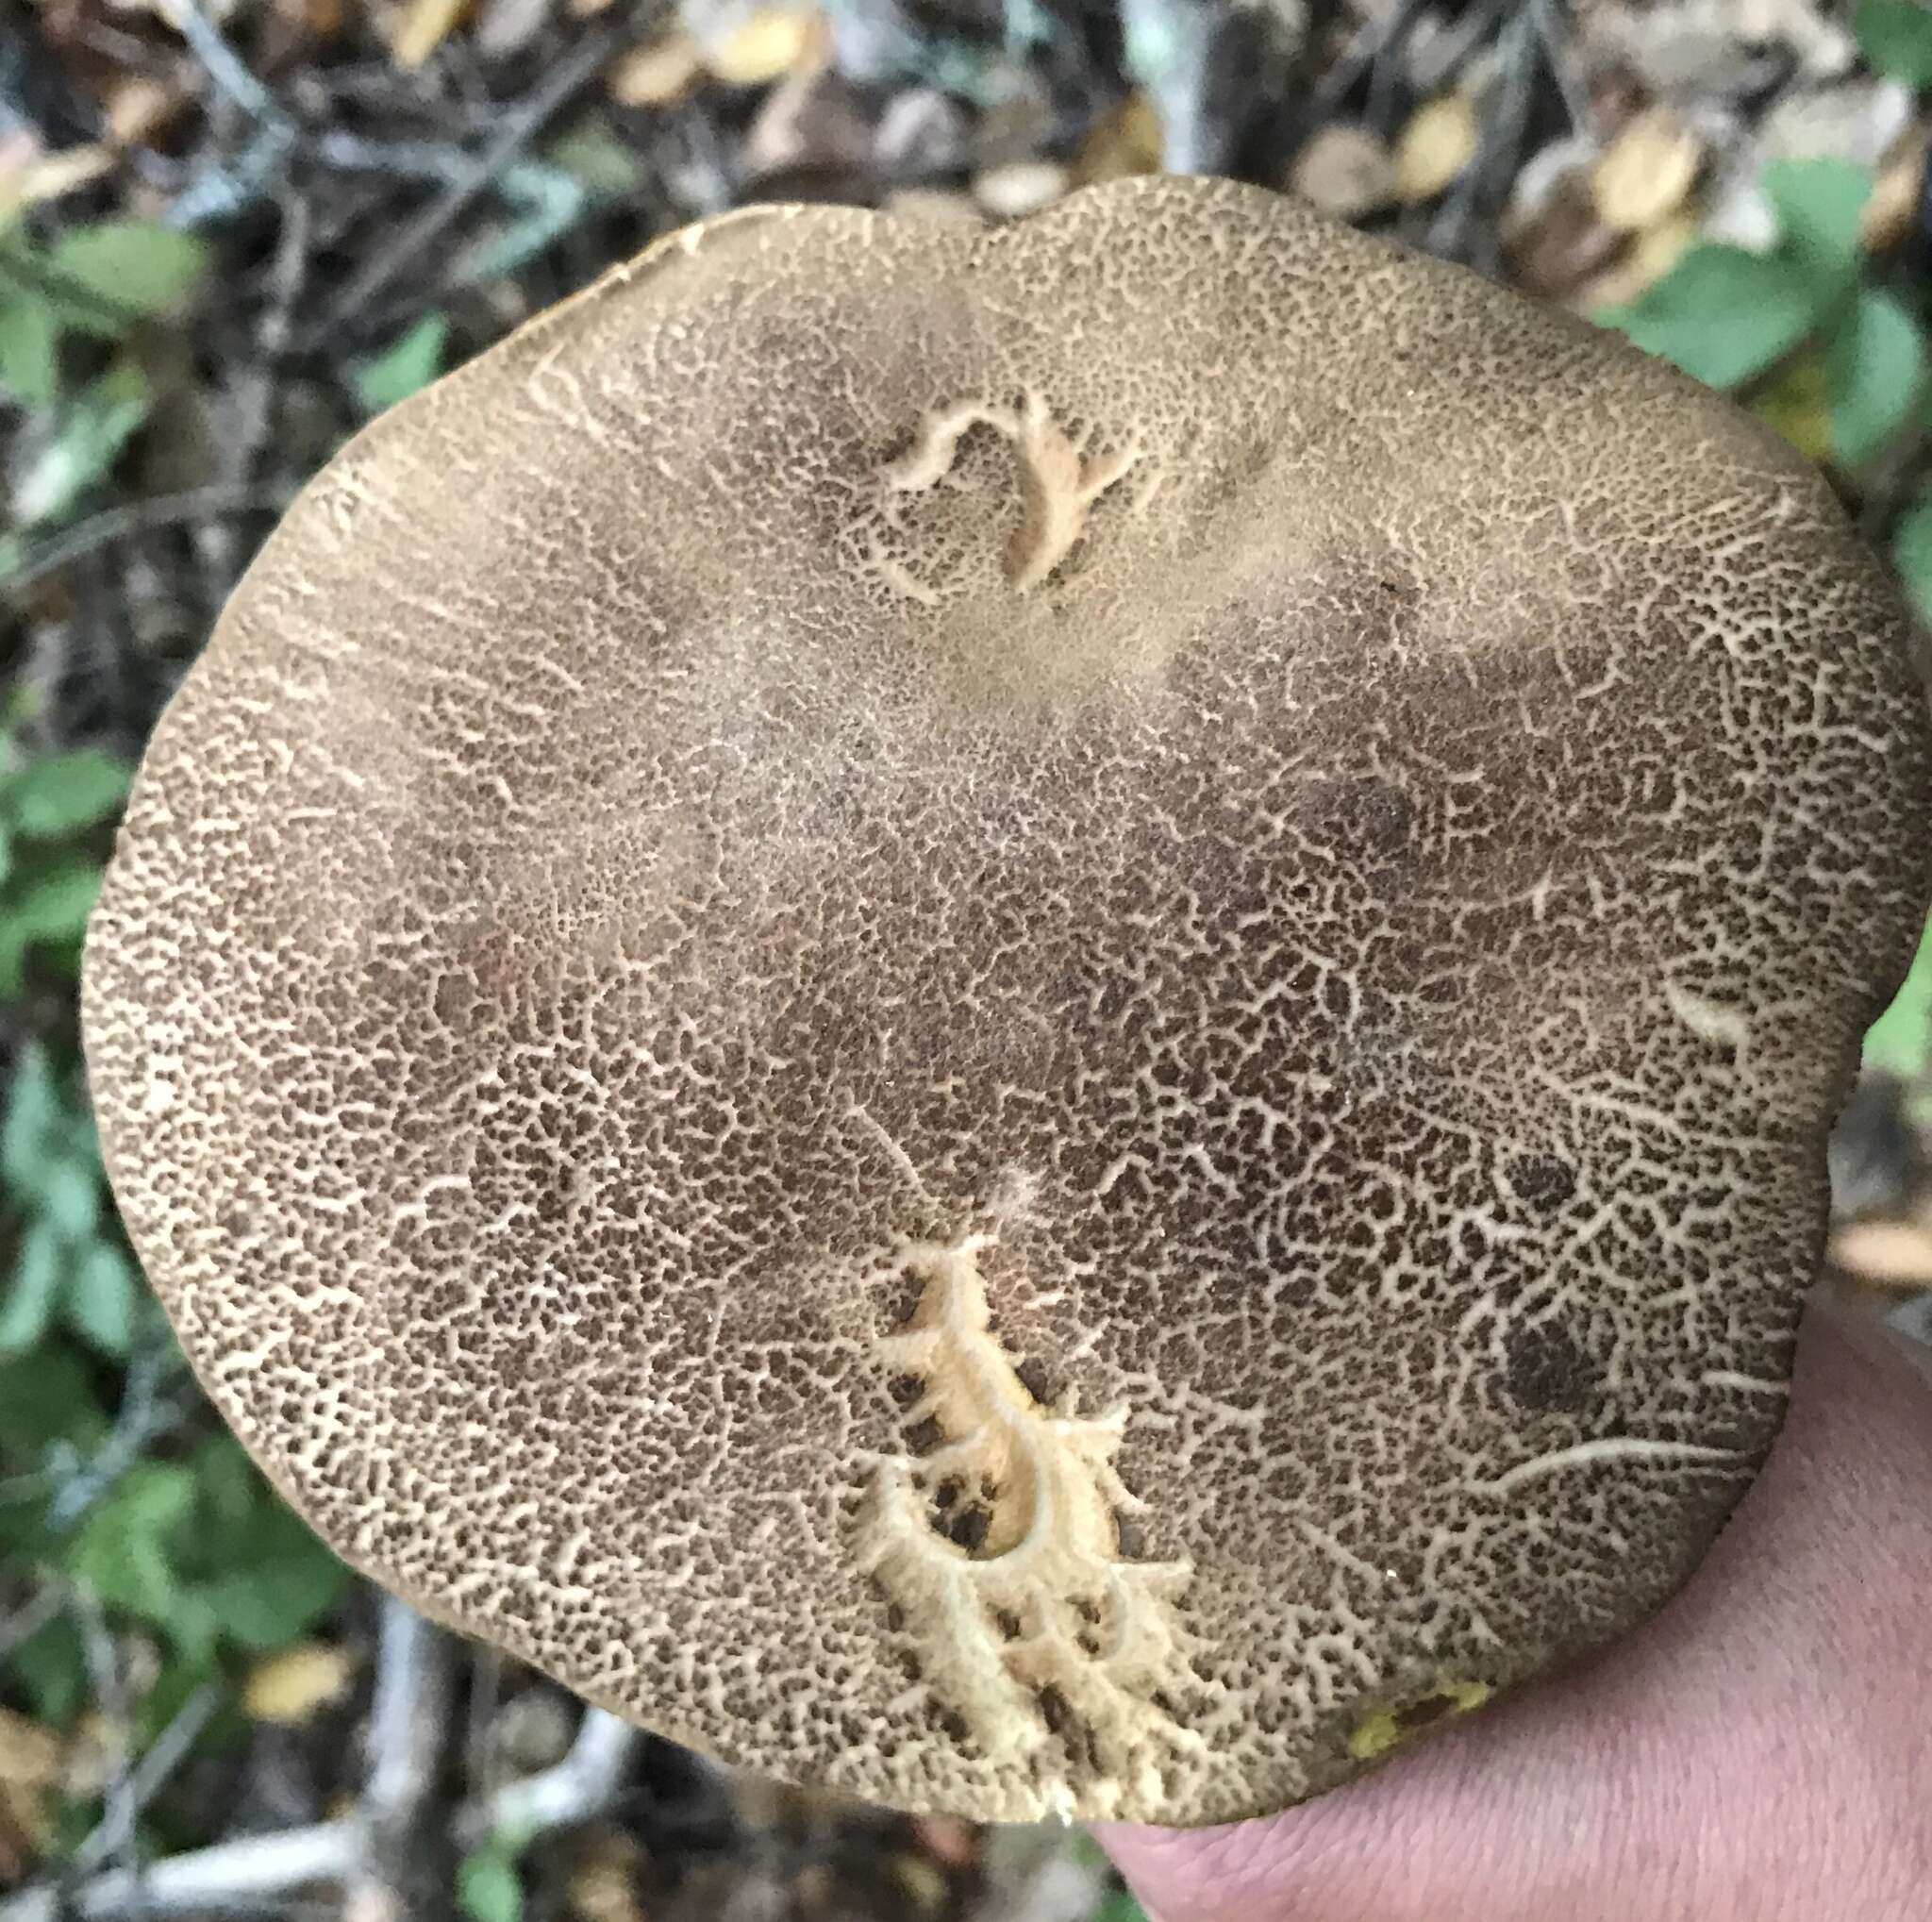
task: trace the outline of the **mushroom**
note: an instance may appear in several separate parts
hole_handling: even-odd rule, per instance
[[[136,1245],[213,1401],[290,1499],[349,1561],[444,1623],[504,1646],[601,1705],[741,1765],[908,1809],[1208,1824],[1304,1798],[1653,1613],[1687,1578],[1772,1444],[1826,1220],[1825,1134],[1932,888],[1932,744],[1903,606],[1816,475],[1754,421],[1622,342],[1255,189],[1201,179],[1131,178],[1000,229],[823,207],[748,209],[681,231],[369,426],[305,491],[236,593],[147,754],[87,948],[85,1033],[112,1182]]]

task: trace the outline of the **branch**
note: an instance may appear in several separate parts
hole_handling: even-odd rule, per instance
[[[442,1716],[425,1713],[431,1698],[449,1686],[448,1639],[395,1602],[385,1611],[375,1701],[371,1713],[369,1783],[355,1813],[327,1823],[228,1841],[162,1860],[146,1869],[101,1874],[66,1892],[57,1886],[30,1891],[0,1903],[0,1922],[124,1922],[268,1905],[311,1884],[341,1890],[344,1914],[418,1916],[425,1913],[421,1890],[399,1886],[443,1852],[419,1847],[399,1868],[383,1851],[395,1838],[420,1837],[440,1759]],[[559,1763],[465,1804],[455,1818],[456,1840],[468,1848],[502,1833],[523,1844],[597,1817],[616,1802],[645,1737],[642,1731],[602,1711],[587,1708],[571,1749]]]
[[[458,1816],[458,1835],[466,1847],[478,1846],[494,1834],[506,1834],[520,1839],[579,1824],[607,1812],[621,1792],[631,1763],[644,1742],[643,1732],[607,1712],[587,1708],[571,1749],[559,1763],[534,1775],[504,1784],[491,1795],[466,1804]]]

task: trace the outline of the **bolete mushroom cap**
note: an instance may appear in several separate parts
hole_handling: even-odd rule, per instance
[[[759,1769],[908,1808],[1205,1823],[1259,1813],[1348,1779],[1420,1728],[1628,1629],[1684,1580],[1769,1447],[1827,1215],[1824,1135],[1932,887],[1927,719],[1902,605],[1815,474],[1744,414],[1613,338],[1253,189],[1166,178],[1106,185],[1004,230],[824,208],[753,209],[680,232],[369,427],[292,506],[164,717],[140,776],[86,955],[86,1036],[110,1175],[135,1243],[214,1402],[300,1510],[350,1561],[427,1610],[670,1736]]]

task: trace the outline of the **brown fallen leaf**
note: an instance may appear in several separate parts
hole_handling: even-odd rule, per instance
[[[1634,300],[1666,275],[1699,235],[1698,220],[1688,210],[1677,213],[1636,238],[1617,262],[1578,289],[1574,304],[1583,309],[1623,304]]]
[[[1162,134],[1158,111],[1145,92],[1132,92],[1092,129],[1074,160],[1073,176],[1075,184],[1084,185],[1159,171],[1162,154]]]
[[[565,1883],[565,1902],[568,1912],[581,1922],[649,1922],[637,1887],[644,1863],[643,1851],[634,1839],[612,1828],[600,1827],[588,1834]]]
[[[23,1873],[30,1861],[44,1850],[53,1833],[52,1797],[60,1775],[62,1743],[58,1735],[25,1715],[0,1708],[0,1867],[10,1880]]]
[[[1872,191],[1859,216],[1859,241],[1870,253],[1883,253],[1901,242],[1910,230],[1926,164],[1927,132],[1919,126],[1903,138],[1877,169]]]

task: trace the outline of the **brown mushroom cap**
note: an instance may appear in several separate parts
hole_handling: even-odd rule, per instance
[[[377,1579],[644,1724],[751,1766],[907,1807],[1208,1823],[1260,1812],[1343,1780],[1416,1729],[1631,1626],[1684,1579],[1769,1446],[1826,1218],[1824,1132],[1932,886],[1927,721],[1901,605],[1814,474],[1733,408],[1609,337],[1247,188],[1168,178],[1109,184],[1003,231],[824,209],[749,211],[680,233],[369,428],[307,491],[254,567],[154,739],[88,949],[86,1034],[114,1184],[140,1251],[220,1410],[321,1532]]]

